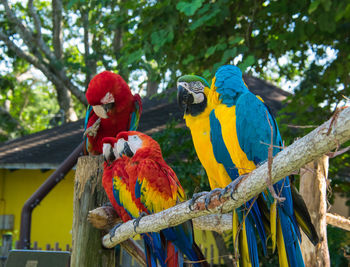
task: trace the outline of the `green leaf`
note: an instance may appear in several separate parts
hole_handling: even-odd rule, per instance
[[[132,64],[140,60],[143,54],[143,50],[141,49],[140,49],[136,51],[127,55],[126,65],[127,63],[127,65]]]
[[[177,10],[184,13],[186,16],[190,16],[194,15],[197,10],[201,7],[204,0],[194,0],[190,2],[184,2],[186,1],[179,2],[176,6]]]
[[[165,29],[151,33],[151,41],[154,46],[154,50],[157,51],[167,42],[169,42],[173,40],[174,36],[172,29]]]
[[[202,75],[206,80],[207,78],[207,80],[211,78],[210,75],[211,77],[211,72],[209,70],[205,70]]]
[[[237,66],[241,69],[242,73],[249,67],[253,65],[255,62],[255,57],[253,55],[249,55],[243,60],[244,61]]]
[[[216,50],[217,46],[216,45],[214,46],[209,47],[205,53],[205,58],[207,58],[214,54],[214,53]]]
[[[332,1],[330,0],[322,0],[322,4],[324,8],[325,11],[328,12],[329,12],[332,4]]]
[[[185,65],[186,65],[192,61],[193,61],[195,57],[193,55],[189,55],[181,62]]]
[[[235,46],[234,48],[226,50],[223,55],[221,60],[222,64],[226,64],[227,63],[237,55],[237,49]]]
[[[308,11],[309,14],[313,13],[317,8],[321,2],[321,0],[314,0],[310,5]]]
[[[239,43],[243,43],[244,42],[244,38],[243,38],[239,36],[231,36],[228,41],[229,41],[229,44],[232,45]]]
[[[190,30],[194,30],[202,26],[203,24],[204,26],[206,22],[215,17],[220,13],[220,10],[216,9],[214,10],[212,10],[211,13],[201,17],[193,22],[190,26]]]

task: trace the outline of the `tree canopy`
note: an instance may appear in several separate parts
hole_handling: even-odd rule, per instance
[[[0,11],[0,39],[3,83],[14,82],[12,87],[1,86],[1,109],[10,118],[6,124],[17,135],[42,129],[32,125],[23,117],[30,105],[38,116],[45,116],[40,111],[43,107],[24,100],[22,113],[15,109],[23,99],[16,100],[15,90],[21,92],[24,85],[34,96],[43,92],[55,95],[57,101],[38,100],[52,106],[49,116],[62,118],[54,121],[71,121],[82,115],[85,103],[84,91],[93,75],[104,69],[117,71],[128,81],[139,80],[142,73],[147,79],[141,85],[148,95],[156,94],[160,83],[171,87],[181,73],[196,73],[209,79],[221,64],[233,63],[257,76],[277,82],[281,85],[286,81],[295,81],[296,91],[288,106],[290,113],[300,113],[311,107],[318,113],[311,118],[295,116],[296,123],[306,122],[312,124],[324,120],[338,103],[344,99],[341,95],[349,95],[349,33],[350,4],[342,0],[286,1],[237,1],[219,0],[215,1],[193,0],[138,1],[132,0],[104,1],[71,0],[33,1],[13,1],[1,0]],[[17,78],[33,69],[41,71],[34,79],[41,81],[25,85]],[[4,131],[4,139],[14,137],[9,135]],[[46,127],[50,120],[42,120]],[[36,88],[41,83],[41,89]]]

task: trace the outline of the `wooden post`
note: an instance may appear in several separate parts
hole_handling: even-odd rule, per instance
[[[305,168],[301,169],[300,182],[300,193],[304,199],[310,214],[312,222],[314,225],[320,239],[320,243],[316,246],[312,244],[304,233],[302,233],[302,252],[306,267],[316,267],[321,266],[330,267],[330,259],[327,240],[327,225],[326,221],[327,203],[327,186],[328,166],[329,156],[323,156],[317,160],[307,164]]]
[[[93,266],[110,267],[115,266],[115,260],[114,249],[107,249],[102,246],[101,239],[102,235],[101,231],[93,227],[87,220],[89,211],[95,209],[108,201],[108,200],[101,183],[103,168],[103,156],[83,156],[78,159],[76,170],[74,189],[74,212],[73,216],[72,243],[72,248],[71,267],[88,267]]]

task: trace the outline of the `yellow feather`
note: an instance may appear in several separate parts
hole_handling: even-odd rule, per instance
[[[277,246],[279,258],[279,266],[282,267],[289,267],[286,251],[284,241],[282,232],[281,225],[279,218],[277,218]]]
[[[232,217],[232,223],[233,239],[233,243],[234,251],[236,251],[236,249],[239,249],[235,247],[236,243],[235,242],[238,230],[239,223],[238,218],[238,216],[235,210],[233,210]],[[237,267],[239,267],[239,261],[237,261]],[[239,240],[238,241],[239,243]],[[238,246],[239,248],[239,245]]]
[[[272,248],[272,252],[274,252],[276,247],[276,229],[277,211],[277,200],[275,199],[270,208],[270,224],[271,234]]]
[[[235,164],[235,165],[238,170],[239,176],[253,171],[256,167],[253,161],[249,161],[246,155],[241,148],[238,140],[236,128],[236,123],[235,106],[229,107],[223,104],[219,105],[215,108],[215,114],[219,121],[221,125],[225,125],[226,126],[221,128],[224,142],[228,150],[232,160]]]
[[[139,215],[139,210],[136,205],[132,200],[131,192],[128,191],[127,188],[126,184],[125,184],[121,181],[119,177],[115,177],[117,178],[113,178],[113,184],[117,191],[119,191],[119,196],[122,206],[127,210],[128,210],[133,217],[138,217]]]
[[[245,222],[243,222],[243,225],[242,230],[240,234],[240,249],[242,266],[245,267],[252,267],[249,255],[248,241],[247,240],[246,229]]]

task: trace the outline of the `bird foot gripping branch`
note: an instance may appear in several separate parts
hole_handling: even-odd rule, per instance
[[[90,135],[88,136],[96,137],[97,134],[100,126],[101,120],[101,118],[98,118],[94,124],[85,130],[84,134],[83,135],[85,136]]]
[[[208,210],[214,209],[220,206],[230,198],[235,201],[234,195],[238,187],[241,183],[243,181],[249,176],[247,175],[242,175],[222,189],[220,188],[216,188],[209,192],[206,191],[194,194],[192,198],[189,202],[189,208],[191,211],[198,210]]]

